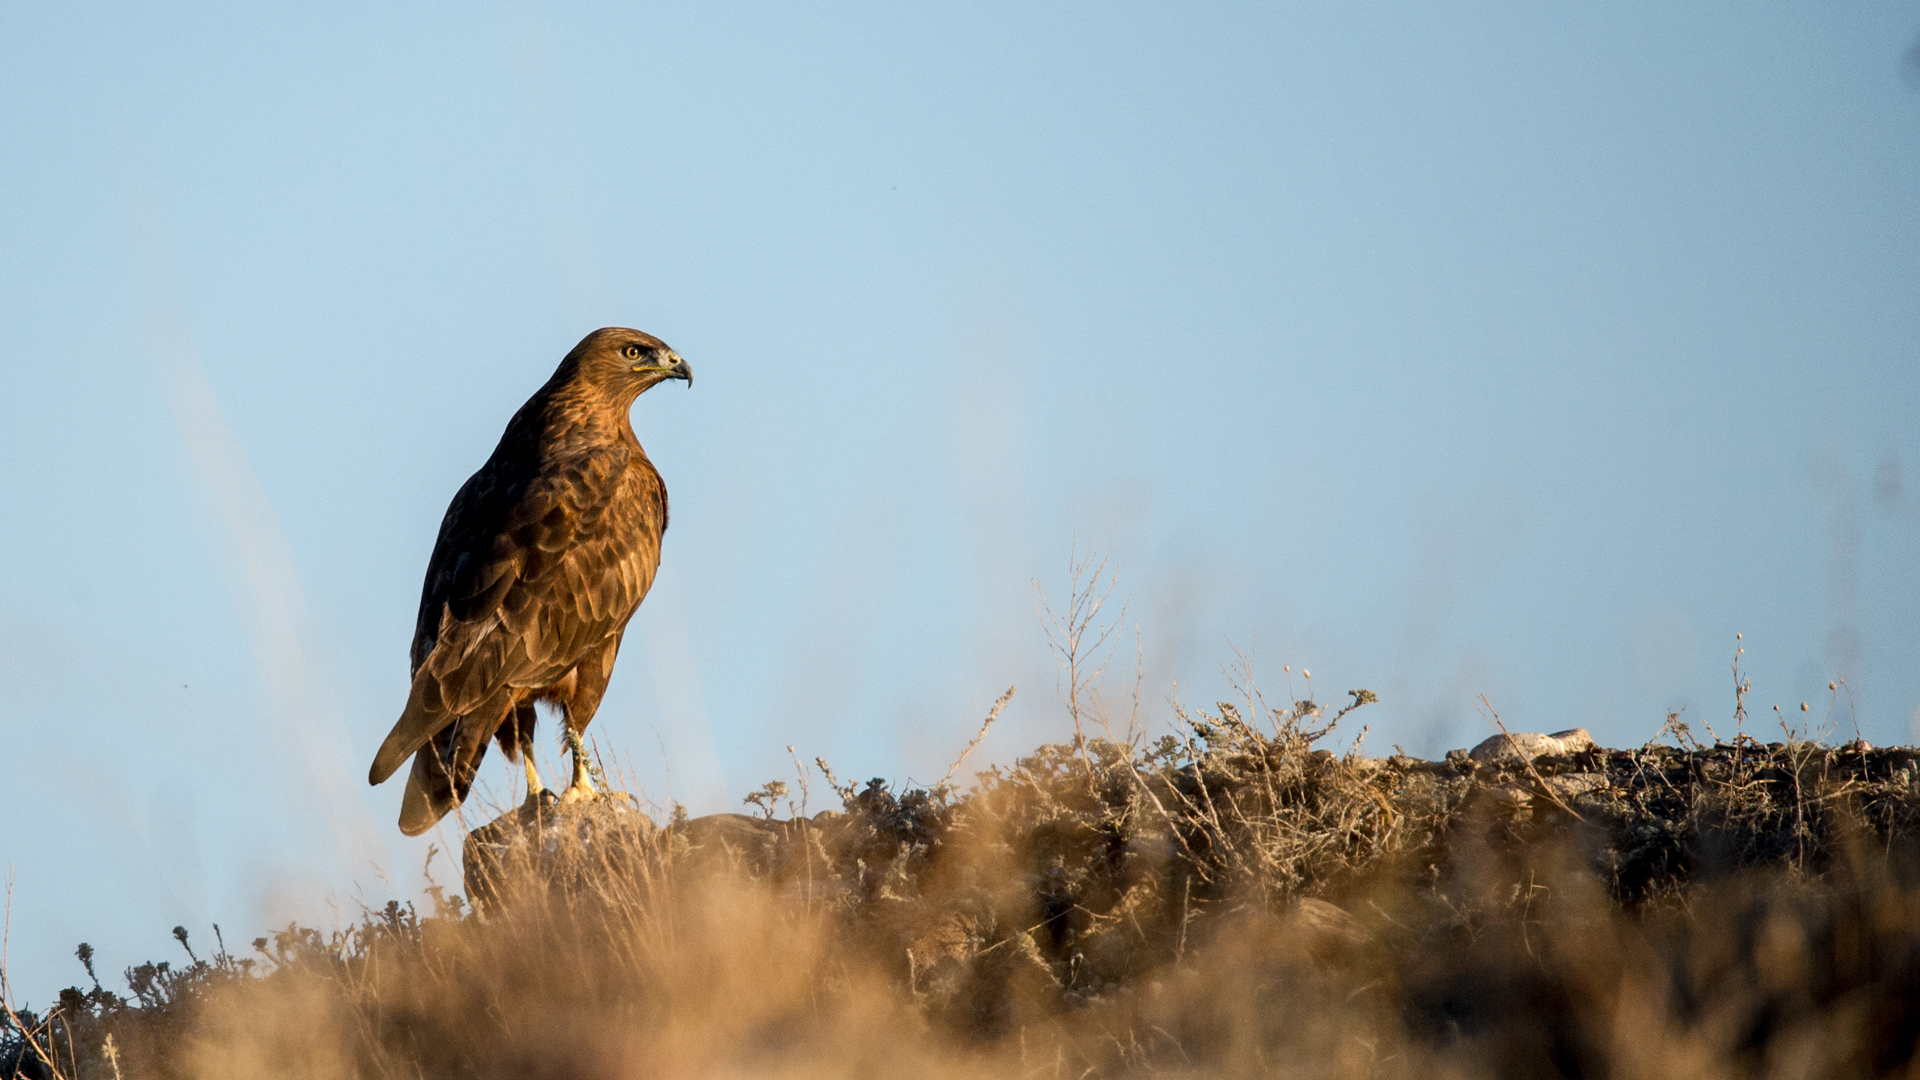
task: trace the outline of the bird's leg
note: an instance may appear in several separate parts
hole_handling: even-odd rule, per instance
[[[528,792],[526,802],[527,806],[538,806],[546,792],[535,761],[534,747],[531,727],[522,727],[518,733],[519,748],[526,776]]]
[[[569,786],[560,796],[560,802],[569,803],[599,798],[599,794],[594,785],[585,758],[585,752],[579,733],[563,722],[563,728],[567,745],[572,755],[573,769],[572,779]]]

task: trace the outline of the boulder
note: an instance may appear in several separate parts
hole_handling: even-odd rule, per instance
[[[1527,762],[1542,756],[1569,756],[1595,748],[1595,742],[1584,728],[1575,728],[1548,734],[1529,732],[1501,733],[1484,740],[1468,753],[1473,761],[1483,763],[1514,762]]]
[[[1569,802],[1604,790],[1609,786],[1606,774],[1591,772],[1578,772],[1546,777],[1544,782],[1561,800]]]
[[[526,803],[469,832],[463,845],[464,883],[469,900],[481,913],[497,907],[516,884],[537,881],[563,891],[590,887],[612,864],[643,857],[659,831],[650,818],[619,793],[585,802],[562,805],[550,790],[536,803]]]

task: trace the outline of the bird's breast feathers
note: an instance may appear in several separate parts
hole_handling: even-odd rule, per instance
[[[622,629],[648,591],[657,566],[665,514],[664,487],[644,454],[620,447],[599,448],[547,463],[523,483],[482,486],[500,494],[504,505],[451,508],[434,561],[449,568],[433,601],[432,666],[469,663],[477,654],[496,653],[511,682],[528,685],[563,673],[591,648]],[[472,530],[460,527],[467,516],[491,518],[495,527]]]

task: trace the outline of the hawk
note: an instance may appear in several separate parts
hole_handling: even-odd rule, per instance
[[[654,580],[669,512],[665,485],[634,435],[628,411],[639,394],[667,379],[692,380],[688,363],[658,338],[629,328],[605,328],[592,332],[568,353],[550,379],[514,414],[493,454],[452,498],[429,561],[411,651],[412,685],[405,709],[377,753],[368,776],[371,784],[384,783],[410,754],[413,760],[398,824],[407,836],[422,833],[465,799],[489,741],[496,738],[507,757],[524,763],[531,802],[544,792],[532,753],[536,701],[558,707],[574,773],[562,802],[596,797],[580,741],[604,694],[626,626]]]

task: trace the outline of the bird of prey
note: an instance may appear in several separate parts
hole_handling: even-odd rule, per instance
[[[497,738],[507,757],[523,760],[531,802],[544,792],[531,750],[538,701],[558,707],[573,766],[572,782],[560,798],[570,802],[596,795],[579,740],[603,697],[624,630],[654,580],[669,511],[665,486],[634,435],[628,411],[640,393],[667,379],[692,380],[689,364],[659,339],[636,330],[605,327],[590,334],[568,353],[550,379],[515,413],[490,458],[457,492],[442,522],[426,575],[411,652],[412,684],[406,706],[372,762],[369,783],[382,784],[410,754],[414,758],[398,823],[407,836],[423,832],[465,799],[490,739]]]

